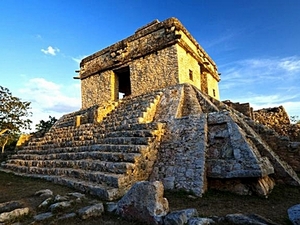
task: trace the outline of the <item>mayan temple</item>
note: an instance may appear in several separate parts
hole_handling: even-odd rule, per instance
[[[160,180],[166,189],[175,190],[185,190],[200,196],[209,188],[229,190],[239,194],[256,194],[264,196],[268,195],[276,183],[282,183],[299,186],[300,182],[292,167],[280,159],[268,142],[268,135],[272,135],[265,126],[258,126],[250,117],[243,114],[227,104],[221,102],[218,85],[220,77],[215,63],[180,22],[174,17],[161,22],[156,20],[136,30],[133,35],[81,60],[78,78],[81,84],[82,106],[80,110],[62,116],[50,130],[42,137],[33,138],[1,166],[2,170],[25,176],[39,177],[61,184],[73,187],[81,191],[95,195],[105,200],[114,200],[123,196],[135,182],[145,180]],[[291,145],[287,141],[286,149]]]

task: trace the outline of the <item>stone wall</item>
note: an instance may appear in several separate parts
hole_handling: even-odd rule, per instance
[[[174,45],[156,52],[155,54],[151,54],[133,61],[130,65],[130,72],[131,90],[133,96],[139,95],[163,88],[174,85],[178,84],[178,66],[176,49]]]
[[[257,115],[253,113],[253,109],[250,105],[249,103],[240,103],[238,102],[234,103],[229,100],[226,100],[222,102],[234,109],[242,113],[246,116],[247,116],[253,120],[255,119],[255,115]]]
[[[178,61],[179,77],[179,83],[188,83],[193,85],[200,89],[201,88],[200,84],[201,84],[200,72],[200,68],[199,64],[195,58],[184,49],[179,46],[177,46]]]
[[[166,133],[161,143],[158,159],[151,177],[152,180],[161,180],[163,183],[166,189],[181,189],[192,192],[198,196],[201,196],[207,188],[206,184],[205,159],[207,136],[207,125],[206,114],[191,116],[174,120],[172,124],[169,124],[166,129]]]
[[[291,141],[289,137],[287,136],[282,136],[272,129],[267,127],[268,126],[263,125],[252,120],[246,120],[249,125],[254,129],[271,148],[275,153],[279,155],[279,157],[288,163],[296,172],[300,172],[300,142]]]
[[[265,108],[258,110],[254,111],[255,119],[257,121],[269,127],[276,128],[276,126],[287,125],[291,124],[290,123],[290,120],[288,115],[283,106],[278,106],[280,107]]]
[[[91,76],[81,81],[81,89],[82,103],[82,107],[83,109],[91,107],[95,105],[102,105],[112,100],[111,81],[112,78],[111,71],[107,71],[102,73]]]
[[[300,142],[300,125],[298,124],[291,124],[290,121],[289,116],[282,105],[278,107],[266,108],[254,111],[255,119],[255,121],[265,125],[266,126],[276,131],[280,135],[289,137],[291,141],[296,141]]]
[[[218,82],[220,81],[216,65],[203,49],[176,18],[171,18],[161,22],[155,21],[137,30],[135,34],[96,53],[83,59],[80,64],[80,74],[82,94],[82,108],[86,108],[96,104],[102,105],[111,101],[118,101],[119,85],[117,71],[128,68],[128,83],[130,91],[129,95],[136,96],[170,86],[182,83],[189,83],[200,89],[205,87],[205,92],[219,100]],[[206,73],[204,86],[201,83],[201,73]]]

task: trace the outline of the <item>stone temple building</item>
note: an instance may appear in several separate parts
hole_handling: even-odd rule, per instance
[[[140,28],[131,36],[102,50],[83,59],[80,65],[80,74],[82,98],[82,108],[86,108],[98,104],[100,105],[112,101],[117,101],[120,95],[130,96],[136,96],[173,85],[186,83],[194,86],[203,92],[219,100],[219,94],[218,83],[220,79],[216,65],[203,49],[177,19],[171,18],[161,22],[156,20]]]
[[[240,194],[255,194],[267,196],[277,182],[300,186],[300,181],[294,170],[273,151],[275,140],[285,140],[280,142],[281,149],[290,149],[291,143],[279,135],[229,106],[219,101],[218,83],[220,80],[216,65],[202,48],[177,19],[171,18],[161,22],[155,21],[137,30],[135,34],[82,60],[79,73],[82,95],[82,109],[62,116],[43,137],[34,137],[1,166],[1,170],[25,176],[39,177],[77,189],[100,197],[106,200],[116,200],[125,194],[136,181],[149,180],[160,180],[164,185],[165,189],[189,191],[200,197],[208,188],[227,190]]]

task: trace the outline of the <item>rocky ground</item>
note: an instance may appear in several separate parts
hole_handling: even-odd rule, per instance
[[[2,210],[4,203],[11,202],[11,206],[6,207],[17,206],[25,211],[15,211],[15,213],[24,214],[16,219],[1,224],[85,224],[90,225],[97,224],[112,225],[116,224],[129,225],[138,225],[142,223],[131,221],[127,221],[116,215],[108,212],[110,205],[102,204],[100,200],[92,196],[84,195],[78,193],[74,190],[47,182],[43,180],[20,177],[0,172],[0,210],[2,202]],[[291,224],[288,218],[287,211],[290,207],[300,202],[300,189],[295,187],[282,186],[278,185],[276,187],[268,198],[263,198],[255,196],[239,196],[225,192],[213,191],[212,190],[205,194],[202,198],[198,198],[183,192],[176,193],[170,192],[165,192],[165,196],[169,202],[169,206],[171,211],[193,208],[197,209],[200,217],[210,217],[215,216],[222,217],[226,215],[239,213],[244,214],[256,214],[273,221],[276,224]],[[46,189],[52,190],[53,194],[47,192],[37,193],[38,191]],[[0,220],[4,214],[0,212]],[[221,222],[220,224],[231,224],[229,223]],[[104,211],[103,207],[107,208]]]

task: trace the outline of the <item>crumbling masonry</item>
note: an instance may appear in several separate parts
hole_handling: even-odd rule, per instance
[[[268,195],[276,182],[299,186],[300,181],[292,168],[280,158],[264,140],[268,135],[266,131],[263,139],[255,129],[253,120],[229,106],[219,101],[218,83],[220,79],[214,62],[176,18],[171,18],[161,22],[155,21],[139,29],[131,36],[82,60],[79,74],[82,90],[82,109],[64,116],[42,137],[33,139],[2,165],[2,170],[26,176],[39,177],[76,188],[111,201],[122,196],[135,182],[143,180],[161,180],[167,189],[191,191],[199,197],[209,188],[225,189],[241,194],[251,194]]]

